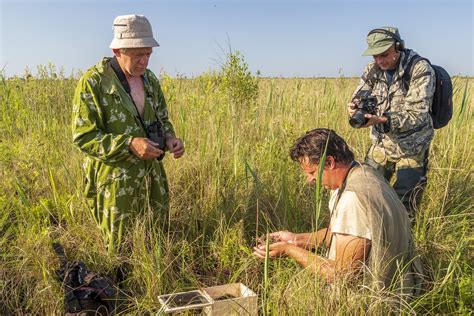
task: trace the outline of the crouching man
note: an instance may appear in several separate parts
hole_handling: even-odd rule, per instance
[[[315,129],[298,138],[291,149],[291,158],[299,163],[309,182],[314,183],[318,177],[319,168],[322,168],[321,182],[325,188],[332,191],[329,203],[330,217],[329,227],[310,233],[296,233],[281,231],[269,234],[274,242],[269,245],[269,257],[289,256],[299,263],[332,282],[340,278],[354,277],[365,271],[369,271],[379,289],[391,287],[401,294],[413,294],[418,282],[417,272],[421,272],[418,259],[414,257],[414,252],[408,216],[404,206],[393,189],[377,171],[368,165],[354,161],[354,156],[345,141],[333,131],[328,129]],[[260,245],[254,248],[254,255],[265,259],[266,245]],[[324,256],[311,252],[311,250],[324,245],[327,250]],[[326,156],[322,157],[327,143]],[[323,157],[324,165],[319,165]]]

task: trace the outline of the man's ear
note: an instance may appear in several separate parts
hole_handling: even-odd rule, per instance
[[[335,157],[329,156],[327,156],[325,161],[325,165],[324,169],[330,169],[330,170],[335,168],[336,164],[336,162],[334,158]]]
[[[121,56],[120,49],[112,49],[113,53],[116,57],[120,57]]]

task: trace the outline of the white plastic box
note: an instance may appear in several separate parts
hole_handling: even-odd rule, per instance
[[[213,302],[211,298],[201,290],[193,290],[193,291],[174,293],[170,294],[162,295],[158,297],[159,301],[162,306],[159,313],[160,315],[162,312],[169,313],[176,313],[184,311],[193,310],[202,310],[205,306],[210,306]]]
[[[213,300],[213,304],[204,308],[205,315],[211,315],[215,316],[220,315],[258,315],[257,302],[257,295],[250,289],[242,283],[234,283],[232,284],[228,284],[205,288],[202,290]]]
[[[158,297],[162,307],[161,311],[167,313],[178,313],[193,310],[202,314],[215,316],[226,315],[258,315],[257,300],[257,296],[250,288],[241,283],[228,284],[210,287],[199,290],[162,295]]]

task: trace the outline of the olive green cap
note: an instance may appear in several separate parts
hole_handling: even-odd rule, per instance
[[[383,31],[378,32],[375,30],[385,30],[389,32],[394,33],[400,40],[400,36],[397,28],[393,27],[382,27],[377,29],[372,30],[367,36],[367,40],[368,48],[363,52],[362,56],[369,56],[378,55],[383,53],[391,47],[396,41],[396,39],[387,34],[384,34]]]

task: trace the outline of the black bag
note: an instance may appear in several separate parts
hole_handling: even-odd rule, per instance
[[[453,90],[451,78],[445,69],[440,66],[432,65],[429,60],[418,55],[415,55],[406,66],[403,78],[406,90],[408,91],[411,79],[415,79],[430,74],[428,73],[423,73],[412,78],[413,69],[416,63],[422,60],[427,61],[435,71],[436,80],[435,85],[435,90],[432,104],[430,108],[430,113],[433,123],[434,128],[438,129],[446,126],[452,117],[453,111],[453,105],[452,98]]]
[[[71,263],[67,262],[62,245],[55,243],[53,247],[61,262],[61,266],[58,271],[58,275],[64,286],[65,295],[64,300],[65,314],[96,315],[111,315],[119,312],[123,309],[125,300],[124,296],[116,286],[108,279],[88,270],[83,262],[75,262]]]

